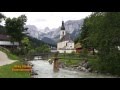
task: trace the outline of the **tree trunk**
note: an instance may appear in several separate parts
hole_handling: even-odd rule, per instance
[[[93,49],[92,47],[93,53],[94,56],[95,54],[94,47]]]

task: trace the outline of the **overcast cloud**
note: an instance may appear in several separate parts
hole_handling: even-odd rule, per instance
[[[64,21],[71,20],[79,20],[86,17],[87,16],[91,14],[91,12],[1,12],[7,17],[11,17],[9,18],[17,17],[23,14],[25,14],[27,16],[27,20],[28,19],[26,24],[29,25],[34,25],[39,29],[44,29],[45,27],[49,27],[50,29],[52,28],[56,28],[60,26],[61,25],[61,21],[64,20]]]

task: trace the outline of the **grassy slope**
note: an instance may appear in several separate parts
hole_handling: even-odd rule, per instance
[[[7,54],[8,58],[10,58],[12,60],[19,60],[20,58],[10,52],[8,49],[0,47],[0,51],[1,51]]]
[[[76,65],[80,64],[84,59],[84,57],[80,55],[74,54],[75,55],[70,54],[66,54],[65,56],[61,54],[59,56],[60,59],[61,57],[60,61],[64,62],[67,66]],[[93,68],[97,69],[98,68],[97,65],[97,57],[95,56],[88,56],[87,59],[88,57],[88,61],[92,66]]]
[[[0,51],[2,51],[6,53],[10,59],[15,60],[19,60],[13,63],[8,65],[0,66],[0,78],[30,78],[30,72],[13,72],[12,69],[14,66],[15,65],[23,65],[23,63],[19,61],[22,59],[18,57],[17,56],[10,53],[11,52],[6,49],[0,48]]]
[[[59,56],[57,57],[62,58],[59,60],[63,62],[67,65],[65,66],[78,65],[83,59],[77,55],[67,54],[64,56],[63,54],[59,54]]]
[[[19,61],[16,62],[8,65],[0,66],[0,78],[30,78],[30,73],[28,72],[16,72],[12,71],[12,69],[14,66],[15,65],[21,65],[23,64]]]

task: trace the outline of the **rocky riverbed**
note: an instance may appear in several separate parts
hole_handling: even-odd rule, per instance
[[[66,66],[65,63],[61,62],[60,63],[60,68],[62,68],[66,69],[79,71],[88,72],[92,72],[92,68],[91,70],[90,65],[88,62],[89,61],[84,61],[82,62],[77,65]]]

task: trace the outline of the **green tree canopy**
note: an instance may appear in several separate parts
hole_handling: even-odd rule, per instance
[[[50,49],[48,45],[44,44],[45,45],[42,45],[36,48],[36,52],[50,52]]]
[[[92,13],[89,17],[85,18],[85,20],[83,26],[81,30],[82,30],[81,34],[79,38],[81,43],[82,43],[85,48],[93,47],[94,48],[98,50],[98,54],[100,62],[99,63],[101,66],[101,71],[105,71],[109,72],[113,74],[120,72],[120,49],[119,51],[118,46],[120,46],[120,12],[94,12],[96,13]],[[120,76],[120,73],[119,74]]]
[[[0,34],[5,34],[6,32],[5,28],[3,27],[5,26],[0,25]],[[1,12],[0,15],[0,24],[2,21],[3,20],[6,18]]]
[[[21,42],[22,38],[23,40],[24,34],[23,32],[26,30],[27,30],[24,26],[27,20],[27,17],[24,15],[22,15],[17,18],[14,18],[10,19],[12,18],[7,18],[5,22],[5,26],[7,34],[11,36],[11,41],[16,41]]]
[[[23,50],[26,55],[32,47],[31,46],[29,38],[25,36],[21,41],[22,46],[22,50]]]

